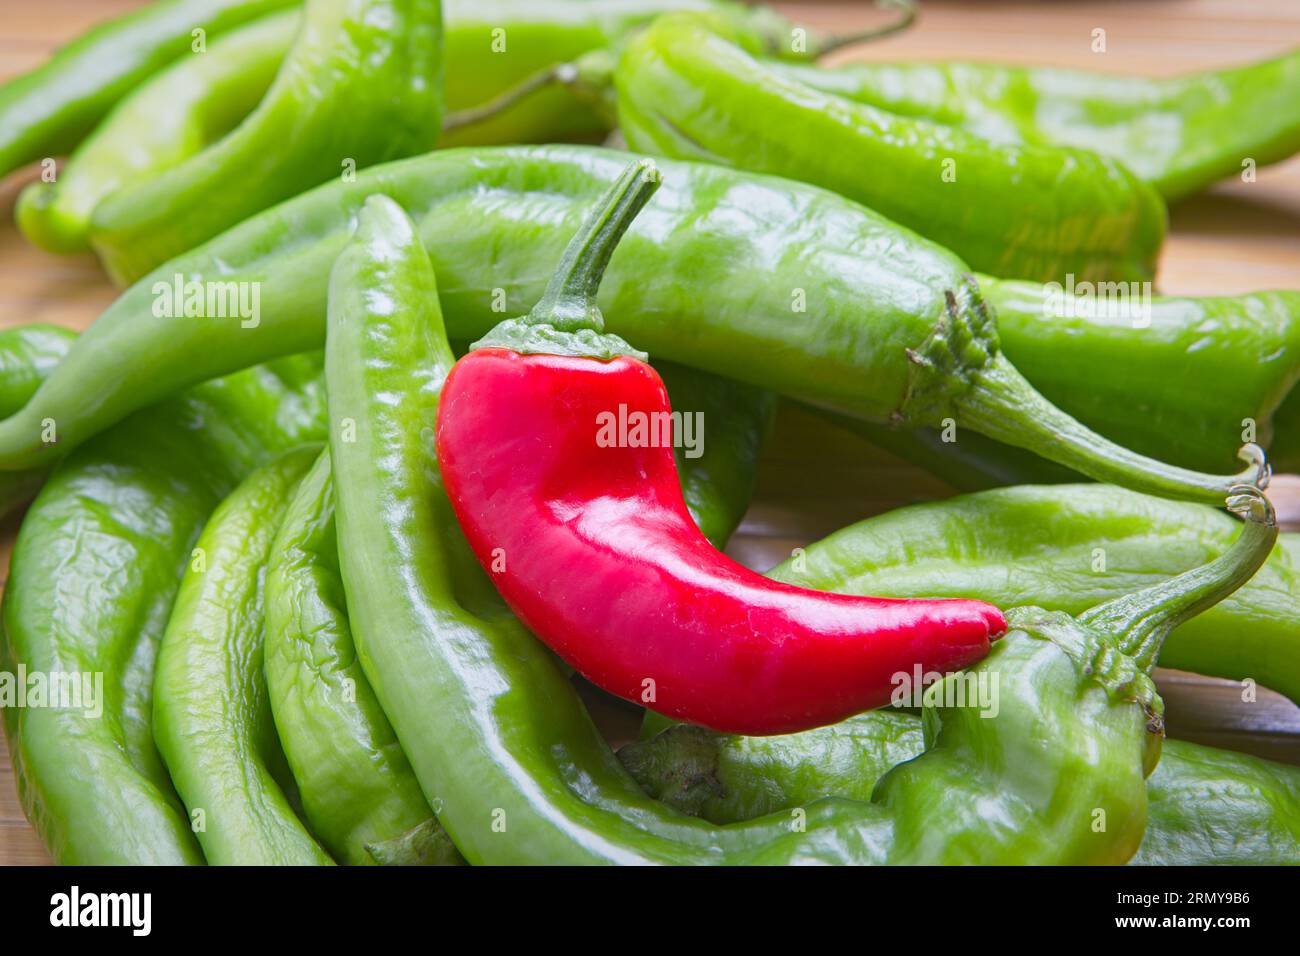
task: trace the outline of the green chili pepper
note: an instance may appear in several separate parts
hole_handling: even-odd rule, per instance
[[[460,856],[436,822],[393,732],[356,660],[338,566],[329,454],[325,450],[301,482],[271,547],[266,580],[265,680],[275,724],[312,831],[339,861],[350,864],[373,864],[379,856],[390,862],[411,865],[457,863]],[[402,854],[404,849],[416,849],[415,857]]]
[[[878,781],[894,767],[925,753],[925,735],[920,716],[886,709],[860,714],[841,723],[793,735],[760,738],[729,735],[689,725],[675,725],[648,739],[619,749],[620,759],[647,793],[682,812],[724,825],[804,805],[830,795],[870,801]],[[1300,860],[1300,768],[1178,740],[1165,740],[1157,768],[1147,781],[1148,817],[1142,842],[1131,865],[1294,864]]]
[[[146,181],[114,192],[95,208],[91,223],[91,241],[111,276],[124,283],[260,211],[330,177],[352,178],[359,167],[431,149],[437,137],[442,113],[440,3],[436,0],[308,0],[299,33],[265,98],[239,126],[216,143]]]
[[[1151,497],[1104,485],[1082,484],[998,489],[904,508],[854,524],[818,542],[770,572],[778,580],[836,592],[903,597],[959,596],[983,599],[1003,607],[1029,602],[1072,615],[1158,578],[1187,571],[1226,549],[1237,523],[1213,508]],[[1161,653],[1161,665],[1232,679],[1250,678],[1300,702],[1300,534],[1286,533],[1274,553],[1248,585],[1211,610],[1173,631]]]
[[[138,415],[77,452],[57,469],[26,515],[17,540],[4,599],[5,671],[64,672],[79,680],[103,680],[103,715],[96,720],[91,707],[84,710],[6,707],[5,715],[11,755],[25,812],[56,862],[74,864],[200,863],[202,857],[152,741],[149,707],[153,657],[173,594],[165,582],[178,576],[195,534],[218,497],[212,486],[225,467],[195,467],[202,441],[178,427],[184,420],[177,410],[160,409]],[[86,584],[105,577],[107,555],[112,555],[113,574],[93,589]],[[83,545],[87,539],[102,542],[92,551]]]
[[[1117,158],[1171,201],[1203,189],[1222,178],[1287,158],[1300,149],[1300,115],[1294,107],[1300,95],[1300,49],[1266,61],[1168,78],[1117,75],[1044,67],[1022,67],[983,63],[852,63],[832,70],[772,63],[775,72],[820,90],[904,116],[917,117],[966,129],[995,142],[1079,147]]]
[[[142,81],[195,48],[200,30],[207,41],[242,23],[298,1],[294,0],[158,0],[145,8],[96,27],[63,48],[43,65],[0,86],[0,176],[37,159],[69,152],[119,100]]]
[[[272,547],[266,582],[267,624],[265,666],[270,701],[284,749],[301,794],[304,811],[313,828],[333,854],[348,864],[373,862],[366,844],[394,839],[432,818],[404,758],[355,661],[337,567],[328,453],[323,451],[293,497]]]
[[[15,674],[20,663],[29,674],[66,674],[82,680],[102,680],[101,713],[91,709],[5,706],[3,714],[24,811],[56,861],[75,864],[196,863],[203,859],[152,739],[151,701],[155,653],[189,552],[210,510],[242,475],[274,450],[322,436],[323,402],[318,359],[296,357],[205,384],[167,403],[139,413],[76,451],[58,467],[26,515],[16,542],[3,603],[3,669]]]
[[[663,162],[666,183],[622,242],[603,281],[600,302],[613,332],[663,357],[876,421],[940,427],[949,421],[1043,455],[1091,476],[1162,494],[1218,503],[1235,480],[1264,481],[1260,458],[1240,476],[1215,477],[1163,465],[1108,442],[1042,399],[1000,352],[994,323],[961,261],[849,201],[814,187],[698,164]],[[505,308],[539,299],[553,262],[587,207],[623,169],[627,154],[587,147],[536,147],[443,151],[365,171],[355,183],[333,183],[282,204],[157,269],[130,289],[92,326],[24,409],[0,423],[0,469],[32,468],[52,454],[41,438],[41,421],[57,419],[62,452],[136,408],[197,381],[275,357],[321,346],[325,271],[345,242],[352,218],[368,194],[384,192],[415,212],[442,277],[441,294],[457,340],[474,340],[495,325]],[[259,319],[244,320],[203,304],[215,291],[241,288],[253,283],[260,296]],[[675,282],[645,282],[645,275],[675,275]],[[181,322],[170,316],[187,303],[195,306]],[[198,301],[179,288],[185,278]]]
[[[1074,291],[1032,283],[1000,281],[981,276],[980,286],[997,316],[1000,338],[1006,354],[1046,398],[1110,439],[1145,454],[1195,469],[1215,470],[1231,463],[1224,450],[1244,440],[1271,447],[1273,414],[1300,379],[1300,291],[1274,291],[1226,297],[1151,296],[1149,291],[1102,285]],[[1142,395],[1134,396],[1134,382],[1144,382]]]
[[[704,160],[800,180],[832,189],[949,248],[979,270],[1001,276],[1046,280],[1135,280],[1151,278],[1165,229],[1165,207],[1157,194],[1116,161],[1076,148],[996,144],[962,129],[900,116],[820,92],[770,69],[693,17],[665,16],[628,43],[614,72],[620,128],[631,149],[674,158]]]
[[[1148,783],[1149,821],[1144,841],[1131,863],[1141,865],[1294,865],[1300,862],[1300,768],[1227,751],[1176,740],[1166,741],[1161,761]]]
[[[126,95],[74,152],[53,183],[35,182],[22,191],[16,209],[17,222],[28,240],[49,251],[64,253],[88,250],[91,216],[99,202],[116,190],[141,181],[188,160],[234,129],[255,107],[267,91],[301,22],[301,13],[293,9],[254,21],[218,37],[205,52],[182,57]]]
[[[282,787],[288,777],[273,723],[263,671],[265,620],[263,579],[276,529],[300,480],[318,454],[313,447],[293,451],[254,472],[217,507],[199,539],[177,595],[158,653],[154,682],[153,735],[209,864],[329,864],[331,859],[299,821]]]
[[[1271,551],[1278,532],[1270,506],[1257,491],[1245,486],[1229,505],[1247,518],[1240,535],[1226,554],[1178,577],[1091,608],[1077,618],[1036,608],[1015,608],[1007,614],[1009,622],[1022,630],[1005,635],[986,659],[965,675],[951,675],[926,691],[926,754],[890,769],[873,792],[872,804],[903,810],[896,836],[899,860],[921,858],[951,862],[1002,861],[1031,864],[1037,862],[1124,863],[1138,850],[1146,822],[1145,777],[1155,768],[1163,726],[1160,700],[1148,676],[1165,635],[1176,625],[1209,608],[1249,580]],[[989,713],[981,702],[959,706],[935,703],[974,685],[981,673],[1002,678]]]
[[[763,737],[728,734],[688,724],[677,724],[648,710],[642,740],[619,748],[618,758],[648,795],[684,813],[718,824],[734,823],[804,805],[826,795],[870,802],[876,784],[892,767],[925,753],[921,716],[906,711],[884,708],[860,714],[841,722],[798,733]]]
[[[58,326],[42,324],[31,324],[0,330],[0,414],[11,414],[20,410],[33,395],[41,383],[69,350],[76,337],[76,333]],[[0,473],[0,517],[9,513],[17,506],[29,500],[39,488],[45,477],[44,469]]]
[[[1224,449],[1237,441],[1260,441],[1278,471],[1300,469],[1300,341],[1300,292],[1276,291],[1219,297],[1150,296],[1149,290],[1099,284],[1070,291],[1062,287],[980,277],[981,289],[997,316],[1000,342],[1008,357],[1050,401],[1111,440],[1145,454],[1190,468],[1214,470],[1229,464]],[[831,415],[840,424],[933,473],[963,491],[1015,484],[1078,481],[1078,474],[965,430],[895,429]]]

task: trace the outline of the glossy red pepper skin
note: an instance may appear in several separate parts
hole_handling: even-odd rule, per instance
[[[437,423],[437,453],[447,492],[470,545],[507,602],[531,630],[585,677],[612,693],[692,723],[737,733],[778,734],[820,726],[889,702],[897,674],[958,669],[983,658],[1006,625],[1001,612],[987,603],[963,600],[895,600],[830,594],[779,584],[740,565],[714,549],[694,525],[682,497],[672,447],[608,443],[608,416],[652,422],[670,411],[666,390],[653,368],[628,355],[606,360],[481,348],[460,359],[445,383]]]

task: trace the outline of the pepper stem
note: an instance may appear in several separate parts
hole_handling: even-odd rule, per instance
[[[572,64],[564,63],[541,70],[483,103],[445,114],[442,124],[442,132],[445,133],[484,122],[502,113],[536,93],[551,86],[567,84],[574,73]]]
[[[449,113],[443,118],[442,129],[445,133],[486,122],[514,107],[538,93],[550,88],[564,88],[594,109],[610,127],[616,125],[616,110],[612,102],[615,55],[607,49],[597,48],[571,61],[544,68],[481,104]]]
[[[812,58],[820,59],[843,48],[860,43],[882,38],[905,31],[914,23],[918,14],[918,7],[914,0],[875,0],[878,8],[897,11],[899,15],[897,19],[883,26],[855,33],[827,37],[816,43]]]
[[[1242,530],[1228,551],[1215,560],[1159,584],[1097,606],[1078,616],[1077,621],[1118,637],[1121,651],[1133,659],[1134,663],[1148,673],[1154,667],[1162,642],[1173,629],[1212,607],[1249,581],[1270,555],[1278,537],[1276,516],[1270,503],[1258,488],[1244,484],[1233,488],[1227,500],[1228,509],[1245,518]]]
[[[999,351],[974,374],[970,389],[954,398],[958,422],[1005,443],[1030,450],[1050,460],[1098,480],[1164,497],[1188,499],[1221,506],[1237,485],[1247,484],[1266,489],[1271,472],[1262,449],[1253,443],[1243,447],[1237,455],[1250,466],[1236,475],[1216,476],[1168,464],[1143,456],[1103,438],[1046,400]]]
[[[660,185],[661,179],[657,166],[651,159],[641,159],[630,164],[613,184],[567,245],[560,262],[542,297],[523,320],[525,325],[548,325],[560,332],[594,331],[603,332],[604,322],[596,302],[600,282],[618,243],[637,215]]]

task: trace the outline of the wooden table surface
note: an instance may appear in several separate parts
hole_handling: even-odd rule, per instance
[[[908,33],[840,54],[837,58],[961,58],[1072,66],[1103,71],[1164,75],[1264,58],[1300,45],[1300,4],[1293,0],[1138,0],[1134,2],[991,2],[927,0],[919,23]],[[755,504],[729,551],[755,568],[768,568],[797,547],[856,520],[905,503],[951,495],[946,485],[871,448],[855,437],[796,412],[785,411],[763,462]],[[1171,233],[1161,260],[1159,284],[1165,292],[1229,294],[1267,288],[1300,288],[1300,159],[1261,170],[1255,183],[1228,182],[1171,210]],[[0,184],[0,326],[45,321],[84,329],[115,296],[93,258],[55,258],[26,246],[12,224],[13,198],[30,173],[19,173]],[[1242,703],[1235,684],[1164,670],[1158,673],[1173,735],[1300,763],[1300,708],[1266,690],[1253,705]],[[49,0],[31,5],[5,0],[0,25],[0,80],[40,64],[53,48],[96,22],[140,5],[136,0]],[[42,863],[49,859],[20,812],[5,744],[0,739],[0,863]],[[878,22],[881,17],[863,2],[775,3],[808,25],[843,30]],[[1285,476],[1276,480],[1273,497],[1284,519],[1300,526],[1300,479]],[[0,530],[0,560],[6,565],[17,520]],[[626,732],[627,721],[613,711],[601,715],[614,736]],[[1106,53],[1092,52],[1093,30],[1106,31]]]

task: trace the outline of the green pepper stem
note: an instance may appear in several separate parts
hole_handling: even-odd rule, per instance
[[[482,123],[502,113],[543,89],[556,85],[565,85],[573,74],[573,64],[565,63],[549,67],[531,75],[516,85],[505,90],[496,96],[478,105],[447,113],[444,117],[442,125],[443,133]]]
[[[1173,629],[1212,607],[1249,581],[1270,555],[1278,537],[1276,516],[1270,503],[1258,488],[1245,484],[1234,487],[1227,499],[1227,508],[1245,519],[1241,532],[1228,551],[1215,560],[1159,584],[1097,606],[1078,616],[1080,622],[1119,637],[1121,650],[1147,673],[1153,668],[1163,641]]]
[[[485,122],[501,114],[542,90],[555,86],[573,87],[578,79],[578,71],[574,63],[561,63],[544,69],[533,74],[514,86],[506,89],[496,96],[478,105],[451,112],[445,115],[441,132],[446,133]]]
[[[1187,499],[1221,506],[1236,485],[1246,484],[1266,489],[1270,473],[1262,448],[1253,444],[1244,446],[1238,454],[1250,466],[1236,475],[1216,476],[1174,466],[1137,454],[1100,436],[1046,400],[999,351],[973,374],[970,388],[953,399],[959,423],[1010,445],[1027,449],[1099,481],[1108,482],[1164,497]]]
[[[602,121],[610,127],[616,126],[616,110],[611,101],[615,56],[609,49],[597,48],[570,62],[558,64],[542,69],[483,103],[445,114],[442,126],[443,133],[484,123],[514,107],[541,91],[554,87],[562,87],[598,112]]]
[[[593,331],[603,333],[604,321],[596,303],[596,297],[603,274],[620,240],[635,218],[661,184],[661,177],[653,159],[640,159],[628,165],[567,245],[560,262],[542,297],[523,321],[528,325],[547,325],[561,332]]]
[[[918,15],[918,7],[915,0],[876,0],[876,7],[897,11],[899,15],[897,19],[884,26],[850,34],[829,36],[816,43],[812,55],[814,59],[821,59],[831,53],[852,45],[886,37],[905,31],[913,24]]]

